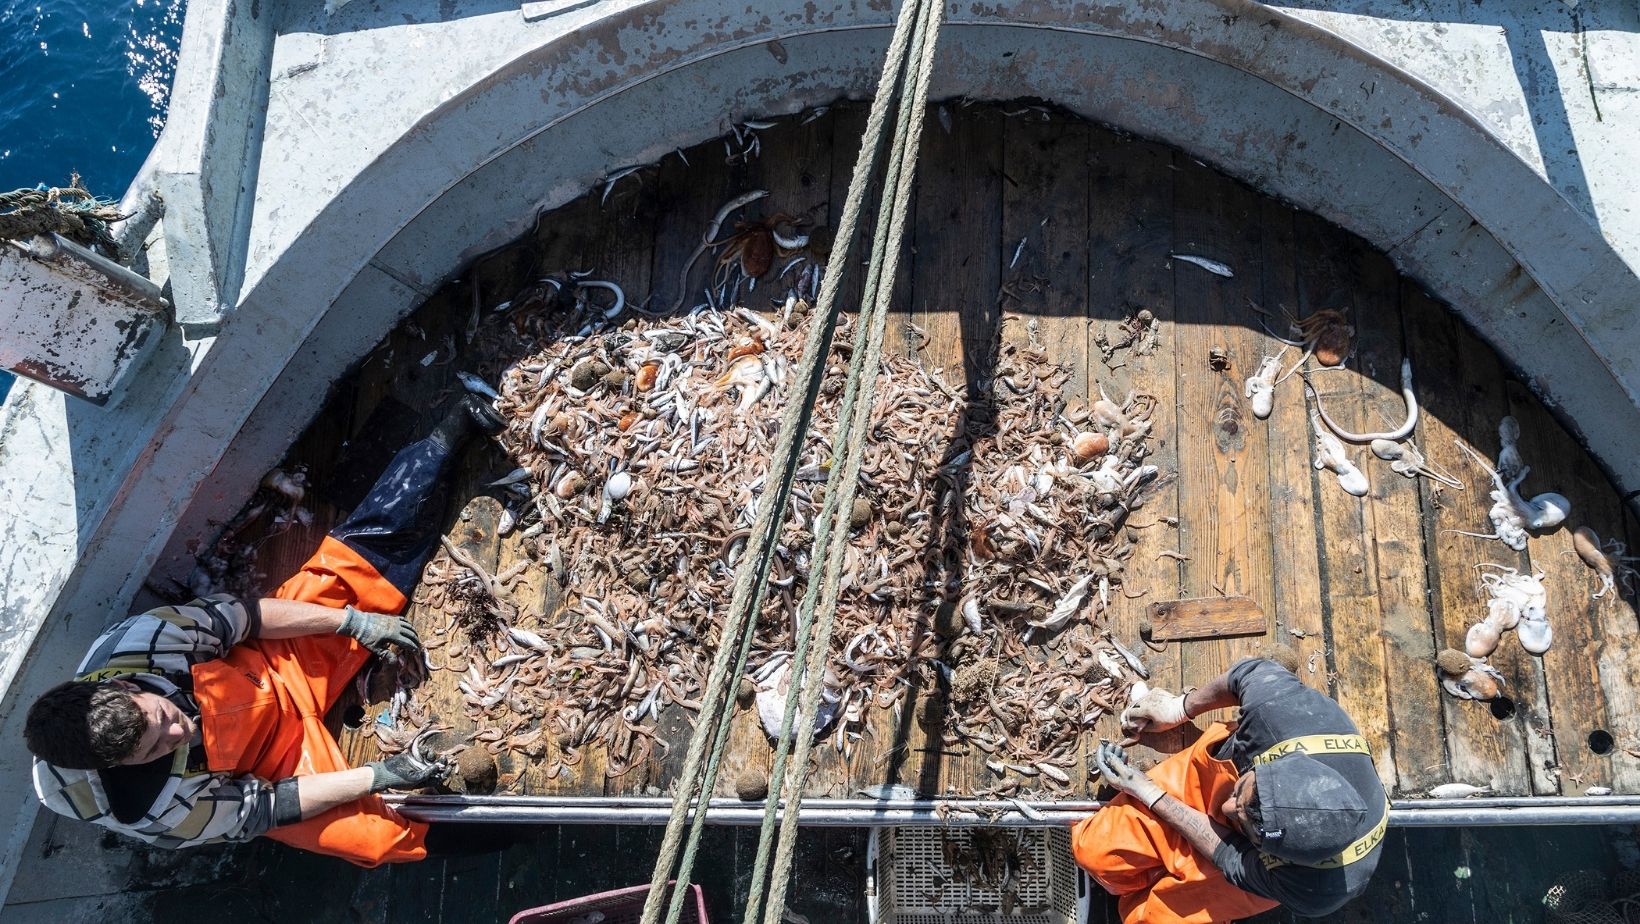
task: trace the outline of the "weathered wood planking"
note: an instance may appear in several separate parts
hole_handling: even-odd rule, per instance
[[[758,171],[757,187],[770,190],[766,214],[783,211],[801,220],[815,222],[812,233],[829,234],[830,189],[833,167],[833,126],[825,118],[803,125],[787,125],[777,131],[765,132],[763,152],[750,166]],[[718,787],[720,794],[734,794],[736,767],[741,774],[767,773],[772,765],[773,750],[753,708],[740,709],[730,729],[730,741]],[[848,767],[834,747],[841,732],[834,729],[825,740],[815,742],[805,791],[814,795],[841,795],[849,779]],[[766,291],[769,302],[761,297],[747,297],[746,302],[760,311],[784,300],[786,285],[773,277],[790,260],[777,257],[772,271],[758,287],[759,296]],[[681,769],[681,748],[672,756]],[[811,663],[822,663],[817,652]]]
[[[1176,158],[1174,252],[1217,260],[1241,271],[1240,277],[1225,278],[1182,260],[1172,260],[1176,287],[1177,348],[1174,359],[1177,384],[1181,550],[1184,554],[1185,595],[1242,594],[1264,601],[1273,597],[1265,430],[1250,426],[1254,419],[1242,396],[1242,371],[1259,355],[1240,326],[1260,255],[1254,216],[1257,199],[1250,190],[1180,154]],[[1224,672],[1238,656],[1256,649],[1233,639],[1183,643],[1183,670],[1186,682],[1200,685]]]
[[[1438,699],[1443,695],[1431,666],[1435,655],[1434,630],[1427,602],[1422,500],[1419,485],[1394,471],[1369,451],[1361,454],[1361,464],[1371,480],[1371,493],[1364,499],[1371,530],[1377,589],[1374,595],[1381,627],[1375,638],[1362,639],[1370,655],[1376,641],[1385,683],[1376,691],[1387,703],[1396,777],[1386,780],[1405,792],[1421,792],[1444,781],[1445,748]],[[1399,374],[1405,353],[1399,277],[1386,257],[1354,238],[1350,241],[1358,283],[1353,320],[1357,330],[1356,364],[1364,374],[1354,377],[1361,389],[1363,416],[1354,423],[1361,431],[1385,431],[1401,425],[1406,413]]]
[[[1631,598],[1588,599],[1594,579],[1570,553],[1569,529],[1533,537],[1529,561],[1545,571],[1557,642],[1541,661],[1524,655],[1511,635],[1495,657],[1520,705],[1517,717],[1500,723],[1483,706],[1437,694],[1420,633],[1431,648],[1457,644],[1485,606],[1472,567],[1481,560],[1525,568],[1527,556],[1443,529],[1487,530],[1488,485],[1452,443],[1455,436],[1494,458],[1497,418],[1510,410],[1522,421],[1529,491],[1557,490],[1574,500],[1572,522],[1637,544],[1640,533],[1602,473],[1522,387],[1507,381],[1493,353],[1359,242],[1267,199],[1239,208],[1239,188],[1156,145],[1058,119],[1045,123],[956,107],[950,135],[931,117],[922,180],[942,185],[935,202],[963,204],[959,222],[932,212],[943,227],[907,238],[892,336],[901,349],[916,344],[903,319],[927,319],[929,366],[947,365],[953,383],[996,317],[996,293],[1020,237],[1030,237],[1019,266],[1047,283],[1002,306],[1013,316],[1002,335],[1028,343],[1030,319],[1051,359],[1087,369],[1066,388],[1156,394],[1152,463],[1185,474],[1132,517],[1138,551],[1128,565],[1127,588],[1146,597],[1113,601],[1111,631],[1132,648],[1147,601],[1213,592],[1225,529],[1239,510],[1251,516],[1250,532],[1269,546],[1268,592],[1250,594],[1274,614],[1278,640],[1298,647],[1304,665],[1332,639],[1345,707],[1376,722],[1360,685],[1380,683],[1396,788],[1409,793],[1449,779],[1495,783],[1505,793],[1554,792],[1553,765],[1567,795],[1601,783],[1640,792],[1640,719],[1631,664],[1640,654],[1640,628]],[[485,310],[547,271],[592,270],[623,285],[634,302],[671,303],[677,271],[721,201],[748,187],[769,188],[771,196],[735,218],[814,210],[815,220],[835,223],[865,118],[864,107],[846,105],[804,127],[793,120],[763,132],[763,159],[725,166],[718,142],[621,181],[603,206],[597,189],[544,220],[524,246],[487,257],[425,303],[376,349],[292,450],[287,464],[306,463],[316,486],[333,476],[342,435],[358,440],[373,409],[388,395],[417,409],[421,433],[458,391],[454,370],[477,367],[464,350],[474,278]],[[1398,368],[1402,324],[1425,414],[1415,440],[1421,450],[1469,484],[1465,492],[1406,482],[1360,448],[1350,450],[1374,486],[1363,502],[1341,494],[1331,474],[1312,475],[1308,416],[1298,380],[1280,386],[1269,422],[1245,413],[1241,382],[1276,345],[1257,329],[1243,299],[1302,314],[1332,288],[1351,299],[1361,340],[1360,369],[1315,378],[1341,423],[1375,429],[1401,414]],[[938,754],[938,731],[917,720],[926,689],[909,699],[902,724],[887,710],[868,709],[870,731],[846,767],[823,740],[809,792],[836,796],[890,778],[924,788],[970,790],[991,784],[978,755]],[[503,754],[516,791],[546,794],[640,792],[671,785],[693,715],[676,708],[664,713],[661,734],[675,743],[674,755],[606,781],[603,750],[594,747],[570,776],[547,782],[539,762]],[[448,520],[453,535],[488,551],[487,566],[503,568],[527,554],[517,537],[494,541],[494,500],[475,501],[465,521],[457,515],[509,462],[477,445],[462,457]],[[1210,431],[1220,408],[1231,408],[1266,447],[1236,459],[1238,480],[1263,478],[1268,497],[1225,497]],[[259,563],[271,586],[298,567],[337,515],[314,491],[312,526],[291,528],[262,545]],[[1141,307],[1161,320],[1161,350],[1148,358],[1121,351],[1108,369],[1090,339]],[[1157,685],[1176,689],[1233,656],[1192,652],[1185,677],[1178,644],[1143,653]],[[766,769],[769,749],[750,711],[740,712],[719,793],[731,791],[735,767]],[[514,585],[514,599],[553,622],[553,587],[535,567]],[[438,671],[430,683],[440,716],[470,733],[452,672]],[[1233,265],[1235,281],[1167,261],[1169,252],[1198,253]],[[369,725],[342,734],[344,753],[357,762],[377,755]],[[1156,553],[1194,540],[1211,537],[1210,551],[1185,565]],[[1618,747],[1606,757],[1589,752],[1586,736],[1598,727],[1613,733]],[[1221,376],[1206,369],[1206,350],[1222,343],[1233,367]],[[1203,507],[1181,503],[1179,493],[1193,479],[1212,488]],[[450,615],[413,606],[410,614],[425,635]],[[758,309],[784,292],[767,279],[744,303]],[[1358,508],[1355,530],[1318,515]],[[864,275],[862,243],[851,274],[854,304]],[[1157,521],[1184,512],[1184,534]],[[1302,678],[1324,683],[1326,662]],[[1399,284],[1400,314],[1384,304]],[[1193,250],[1190,241],[1208,241],[1225,251]]]
[[[1574,550],[1572,530],[1582,523],[1599,524],[1596,531],[1607,535],[1622,524],[1612,509],[1601,509],[1613,500],[1599,497],[1590,470],[1578,471],[1587,458],[1519,381],[1507,383],[1510,411],[1521,425],[1520,452],[1533,471],[1521,488],[1525,496],[1552,490],[1564,495],[1573,503],[1570,521],[1557,530],[1533,536],[1526,550],[1548,593],[1548,617],[1553,630],[1553,644],[1540,660],[1549,705],[1545,723],[1551,730],[1561,792],[1568,795],[1580,794],[1589,785],[1611,786],[1611,759],[1593,754],[1586,744],[1589,733],[1608,727],[1608,705],[1599,674],[1599,600],[1590,599],[1595,583]],[[1632,688],[1624,692],[1634,704]],[[1629,681],[1631,672],[1618,682]]]
[[[1382,647],[1379,575],[1375,555],[1372,513],[1366,500],[1345,493],[1330,470],[1319,473],[1318,498],[1325,549],[1324,589],[1334,676],[1333,695],[1372,745],[1374,763],[1386,787],[1396,782]],[[1324,308],[1344,311],[1359,329],[1364,312],[1383,309],[1383,293],[1369,304],[1359,269],[1351,258],[1352,242],[1345,233],[1311,215],[1302,215],[1296,223],[1299,264],[1309,270],[1301,276],[1295,316],[1306,317]],[[1364,415],[1360,375],[1352,369],[1314,373],[1311,380],[1332,416],[1344,426],[1363,430]],[[1372,466],[1367,448],[1344,443],[1347,457],[1366,472],[1370,481],[1378,481],[1386,474]]]
[[[1267,614],[1274,595],[1273,547],[1280,538],[1270,519],[1271,487],[1268,479],[1269,431],[1256,420],[1244,395],[1244,378],[1257,368],[1266,348],[1266,338],[1245,306],[1262,295],[1264,249],[1260,236],[1263,197],[1241,183],[1224,177],[1226,210],[1224,235],[1234,246],[1228,253],[1232,267],[1243,267],[1228,285],[1212,287],[1227,323],[1222,335],[1230,353],[1231,367],[1221,373],[1221,384],[1233,403],[1234,417],[1219,416],[1214,422],[1215,434],[1224,433],[1238,449],[1232,454],[1232,466],[1224,469],[1219,518],[1219,546],[1236,550],[1219,579],[1224,593],[1250,595],[1266,611],[1266,629],[1273,625]],[[1270,642],[1268,633],[1257,636],[1231,636],[1222,645],[1225,669],[1241,658],[1259,654]]]
[[[1119,640],[1141,654],[1151,674],[1150,685],[1176,691],[1185,686],[1178,644],[1145,649],[1139,636],[1146,601],[1180,596],[1183,592],[1180,561],[1158,554],[1178,547],[1179,488],[1171,476],[1179,470],[1176,387],[1173,357],[1178,335],[1174,309],[1174,279],[1167,260],[1173,244],[1174,185],[1171,148],[1096,129],[1088,139],[1089,330],[1086,338],[1090,395],[1101,386],[1118,398],[1132,391],[1155,396],[1148,463],[1155,464],[1170,480],[1129,519],[1137,547],[1125,570],[1122,595],[1113,600],[1110,628]],[[1120,342],[1119,324],[1142,310],[1153,313],[1159,344],[1148,356],[1131,349],[1120,351],[1107,363],[1095,340],[1099,333]],[[1162,756],[1137,746],[1133,757],[1141,766]],[[1105,722],[1100,730],[1107,738],[1112,724]]]
[[[581,250],[581,264],[600,278],[609,279],[623,287],[628,299],[655,301],[664,289],[652,275],[661,231],[657,206],[663,195],[657,179],[651,179],[651,171],[644,170],[617,183],[607,199],[589,194],[580,200],[587,211],[597,210],[587,218],[587,238]],[[665,786],[669,775],[665,748],[651,744],[647,759],[636,762],[617,776],[607,776],[608,769],[621,770],[620,766],[606,767],[604,790],[607,795],[639,795]],[[690,175],[708,191],[718,187],[709,178],[719,175],[713,158],[708,158],[706,164]],[[656,728],[667,728],[684,708],[673,703]],[[633,750],[646,746],[637,735],[630,736]],[[688,736],[671,741],[680,753]],[[732,225],[721,230],[720,237],[732,233]],[[751,220],[746,213],[734,218]],[[701,230],[696,230],[694,240],[698,241]],[[663,165],[677,158],[663,159]],[[687,239],[687,232],[676,232]]]
[[[1482,441],[1477,449],[1489,457],[1496,451],[1495,425],[1504,408],[1500,371],[1496,360],[1449,312],[1410,284],[1402,288],[1408,346],[1424,411],[1420,417],[1416,442],[1431,462],[1448,470],[1467,485],[1466,491],[1447,490],[1424,479],[1425,543],[1437,646],[1462,649],[1467,628],[1486,613],[1473,566],[1480,561],[1510,561],[1502,544],[1456,535],[1450,530],[1487,531],[1487,485],[1478,470],[1456,446],[1456,440]],[[1447,735],[1448,768],[1452,780],[1481,785],[1493,780],[1500,794],[1528,795],[1527,752],[1519,722],[1494,718],[1487,704],[1440,697]],[[1492,659],[1508,677],[1507,695],[1519,696],[1518,672],[1504,668],[1500,658]],[[1500,653],[1519,648],[1512,637],[1499,646]]]
[[[1268,618],[1256,600],[1245,596],[1214,596],[1152,602],[1148,608],[1152,638],[1157,642],[1225,638],[1241,635],[1261,635],[1266,633]]]
[[[1262,424],[1254,419],[1250,426],[1267,428],[1268,474],[1270,485],[1269,527],[1272,537],[1273,610],[1276,634],[1271,641],[1292,647],[1298,655],[1300,678],[1314,688],[1331,691],[1321,582],[1319,512],[1316,497],[1320,483],[1313,468],[1309,417],[1301,381],[1295,377],[1277,387],[1271,416]],[[1262,205],[1260,219],[1263,250],[1261,308],[1274,316],[1263,321],[1272,329],[1287,337],[1283,312],[1298,309],[1298,257],[1294,210],[1268,199]],[[1247,361],[1262,364],[1264,356],[1279,356],[1282,373],[1298,360],[1299,353],[1265,334],[1262,354]],[[1255,364],[1246,374],[1258,371]]]
[[[1640,793],[1640,710],[1632,705],[1638,701],[1633,692],[1635,681],[1633,667],[1640,655],[1640,619],[1636,613],[1640,606],[1640,597],[1624,588],[1620,597],[1605,600],[1598,611],[1601,640],[1599,670],[1602,687],[1612,708],[1607,731],[1615,738],[1616,746],[1611,753],[1614,787],[1625,793]],[[1624,505],[1621,510],[1625,524],[1627,555],[1640,554],[1640,522],[1631,507]],[[1609,498],[1605,501],[1614,521],[1618,510]],[[1601,475],[1598,480],[1609,492],[1610,486]],[[1640,591],[1640,577],[1635,588]]]
[[[1002,339],[1016,347],[1029,346],[1034,338],[1049,362],[1069,368],[1071,374],[1061,389],[1066,403],[1086,403],[1089,377],[1087,350],[1088,300],[1089,192],[1084,165],[1087,161],[1089,128],[1085,123],[1041,115],[1032,109],[1021,116],[1005,119],[1002,135],[1000,269],[1003,290],[998,299]],[[985,754],[977,749],[964,760],[967,780],[985,779]],[[1074,790],[1087,779],[1085,756],[1088,746],[1077,749],[1078,766],[1071,771]],[[1105,717],[1097,734],[1111,738],[1117,731],[1113,717]]]
[[[817,220],[819,233],[825,235],[833,157],[831,124],[823,119],[804,125],[790,124],[763,132],[761,155],[740,168],[742,186],[768,190],[769,196],[747,210],[766,218],[782,212],[801,221]],[[774,753],[753,706],[737,706],[716,787],[718,795],[734,795],[740,777],[768,777]],[[835,737],[815,743],[805,790],[811,794],[827,794],[840,781],[846,782],[847,773],[833,747]],[[754,291],[742,295],[742,303],[760,312],[782,305],[787,289],[775,275],[791,260],[777,255],[769,272],[765,274]],[[666,734],[673,739],[673,748],[665,759],[670,771],[666,782],[671,782],[681,770],[686,741],[698,716],[675,706],[666,723]],[[821,656],[816,652],[811,663],[821,663]]]
[[[990,365],[997,326],[997,293],[1000,286],[1000,233],[1003,227],[1002,163],[1003,118],[994,108],[987,114],[973,113],[946,129],[937,118],[926,121],[916,179],[917,222],[906,240],[912,265],[909,298],[915,322],[928,340],[918,354],[924,366],[938,372],[953,390],[971,396],[979,379],[993,375]],[[984,770],[982,755],[966,753],[977,749],[947,746],[944,739],[950,731],[950,719],[942,693],[925,690],[909,738],[908,769],[914,765],[918,788],[927,791],[971,783]],[[923,559],[930,579],[946,578],[948,591],[954,578],[961,578],[967,537],[959,506],[934,515],[930,549]],[[969,404],[951,433],[929,433],[931,451],[941,458],[954,456],[967,441],[970,429],[989,425],[972,413],[976,405]],[[932,629],[948,640],[962,631],[957,595],[951,593],[930,615]],[[955,476],[964,491],[973,489],[970,471],[962,470]]]
[[[832,126],[829,232],[833,234],[832,250],[843,247],[844,241],[835,235],[842,215],[855,165],[861,147],[869,110],[864,105],[846,104],[833,107],[831,113],[814,124]],[[901,766],[895,761],[904,753],[903,742],[896,739],[897,717],[887,709],[867,708],[859,741],[854,742],[847,766],[848,776],[859,785],[897,781]],[[873,180],[858,219],[860,229],[837,294],[840,311],[857,317],[865,285],[866,265],[864,254],[868,253],[876,212],[872,205],[882,184]],[[904,326],[910,315],[908,308],[889,317],[885,331],[884,352],[904,352],[907,341]],[[910,306],[903,288],[897,285],[898,306]],[[910,261],[902,259],[900,279],[909,279]]]

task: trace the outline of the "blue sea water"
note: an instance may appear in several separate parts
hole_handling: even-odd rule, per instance
[[[42,184],[63,186],[76,171],[87,189],[97,195],[118,200],[143,162],[163,126],[181,31],[185,0],[0,0],[0,129],[0,192]],[[0,401],[10,387],[10,376],[0,371]]]
[[[0,191],[39,184],[63,185],[76,170],[89,190],[98,195],[118,199],[146,157],[164,121],[184,11],[184,0],[0,0],[0,125]]]

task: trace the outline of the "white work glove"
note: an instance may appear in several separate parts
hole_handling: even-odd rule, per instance
[[[1151,808],[1167,793],[1144,773],[1130,766],[1121,747],[1113,742],[1104,742],[1094,753],[1094,761],[1105,783],[1143,803],[1147,808]]]
[[[1134,684],[1130,697],[1130,703],[1120,716],[1120,723],[1124,734],[1131,736],[1140,734],[1165,732],[1185,723],[1189,718],[1185,710],[1185,698],[1194,688],[1186,689],[1183,693],[1174,694],[1162,689],[1150,690],[1143,682]]]

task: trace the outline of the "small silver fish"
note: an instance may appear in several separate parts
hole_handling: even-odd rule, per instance
[[[913,787],[902,784],[878,784],[856,790],[856,794],[872,799],[898,801],[912,801],[918,799],[918,793]]]
[[[547,642],[538,635],[530,631],[514,627],[508,627],[507,632],[513,641],[528,648],[540,651],[546,651],[550,647]]]
[[[1014,805],[1021,815],[1032,821],[1042,822],[1046,820],[1046,816],[1028,803],[1016,798],[1009,798],[1005,800]]]
[[[1613,788],[1605,786],[1590,786],[1585,790],[1585,795],[1592,796],[1608,796],[1613,794]]]
[[[1468,784],[1454,782],[1437,786],[1428,791],[1427,795],[1432,798],[1439,799],[1457,799],[1470,797],[1490,791],[1490,786],[1483,786],[1479,787]]]
[[[529,478],[531,473],[527,468],[519,467],[501,478],[489,483],[489,486],[498,487],[511,485],[519,483]]]
[[[1229,266],[1221,262],[1193,255],[1177,254],[1170,254],[1172,258],[1193,264],[1211,273],[1227,278],[1233,278],[1233,271]]]
[[[492,386],[476,375],[465,371],[458,371],[458,377],[467,391],[495,400],[499,400],[500,396]]]

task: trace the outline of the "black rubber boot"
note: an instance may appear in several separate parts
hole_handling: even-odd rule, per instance
[[[467,392],[454,404],[427,438],[437,441],[447,449],[458,449],[468,439],[477,434],[493,435],[500,432],[506,424],[485,398]]]
[[[424,565],[437,546],[445,503],[445,479],[463,443],[481,433],[493,434],[503,427],[502,419],[479,397],[468,393],[457,401],[428,436],[401,449],[345,521],[331,530],[331,536],[344,542],[372,564],[382,576],[407,596],[419,580]]]

